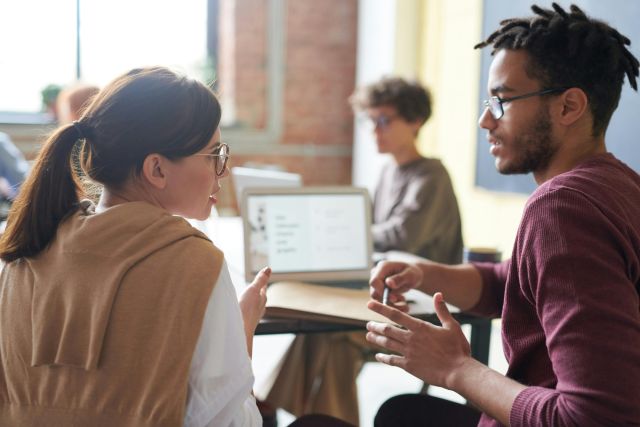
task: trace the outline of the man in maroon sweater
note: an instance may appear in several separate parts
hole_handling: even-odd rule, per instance
[[[478,123],[486,130],[498,171],[507,174],[532,172],[539,186],[527,202],[510,259],[501,264],[448,266],[426,261],[414,264],[386,262],[379,265],[371,277],[372,298],[380,300],[385,285],[391,289],[391,302],[402,301],[402,293],[412,287],[433,295],[441,328],[408,316],[398,309],[372,301],[368,306],[404,328],[370,322],[366,339],[396,354],[377,354],[378,361],[403,368],[424,381],[456,391],[482,411],[481,426],[640,426],[640,176],[607,151],[604,138],[607,125],[618,103],[625,74],[631,86],[637,90],[638,60],[626,49],[629,40],[604,23],[590,18],[574,5],[568,12],[554,4],[552,10],[532,6],[535,17],[502,21],[501,28],[475,47],[494,46],[488,85],[490,97]],[[448,313],[441,290],[449,301],[463,310],[495,317],[502,316],[504,349],[509,366],[506,377],[475,361],[459,325]],[[375,426],[432,425],[435,418],[455,417],[465,412],[440,405],[429,396],[401,396],[386,403],[379,412]],[[471,412],[446,426],[478,421]]]

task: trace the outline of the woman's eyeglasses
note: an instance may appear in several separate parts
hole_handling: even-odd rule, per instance
[[[215,172],[218,177],[221,177],[225,172],[227,166],[227,162],[230,156],[229,152],[229,148],[227,144],[222,143],[216,148],[216,152],[212,153],[197,153],[193,155],[199,156],[203,156],[212,157],[214,161],[215,165]]]

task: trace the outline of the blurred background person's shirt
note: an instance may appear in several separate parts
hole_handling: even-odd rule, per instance
[[[0,198],[7,200],[13,200],[17,194],[22,183],[25,179],[29,169],[29,165],[24,156],[11,140],[8,134],[0,132]]]

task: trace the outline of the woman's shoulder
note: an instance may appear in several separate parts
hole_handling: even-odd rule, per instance
[[[202,264],[206,261],[221,264],[223,257],[222,252],[214,246],[205,234],[195,228],[182,217],[172,215],[163,210],[144,203],[131,203],[111,208],[103,212],[81,214],[63,228],[60,240],[64,247],[75,252],[85,252],[109,257],[111,259],[121,259],[137,262],[146,258],[163,259],[170,263],[173,259],[191,263]]]
[[[145,271],[159,280],[165,280],[172,283],[188,283],[192,289],[200,285],[206,290],[218,280],[224,265],[224,254],[208,240],[195,235],[191,235],[179,240],[173,241],[150,254],[133,267],[139,271]]]
[[[177,257],[195,260],[206,259],[214,259],[221,263],[224,258],[224,253],[207,238],[204,234],[197,230],[194,229],[195,233],[172,243],[167,249],[171,251]]]

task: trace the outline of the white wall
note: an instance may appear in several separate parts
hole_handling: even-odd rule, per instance
[[[396,34],[396,0],[359,0],[358,35],[356,81],[356,85],[360,86],[377,80],[384,75],[391,75],[394,71],[395,46]],[[354,130],[353,173],[352,180],[354,185],[366,187],[371,190],[375,187],[381,166],[385,160],[384,156],[378,155],[373,136],[370,130],[365,129],[356,119]]]

